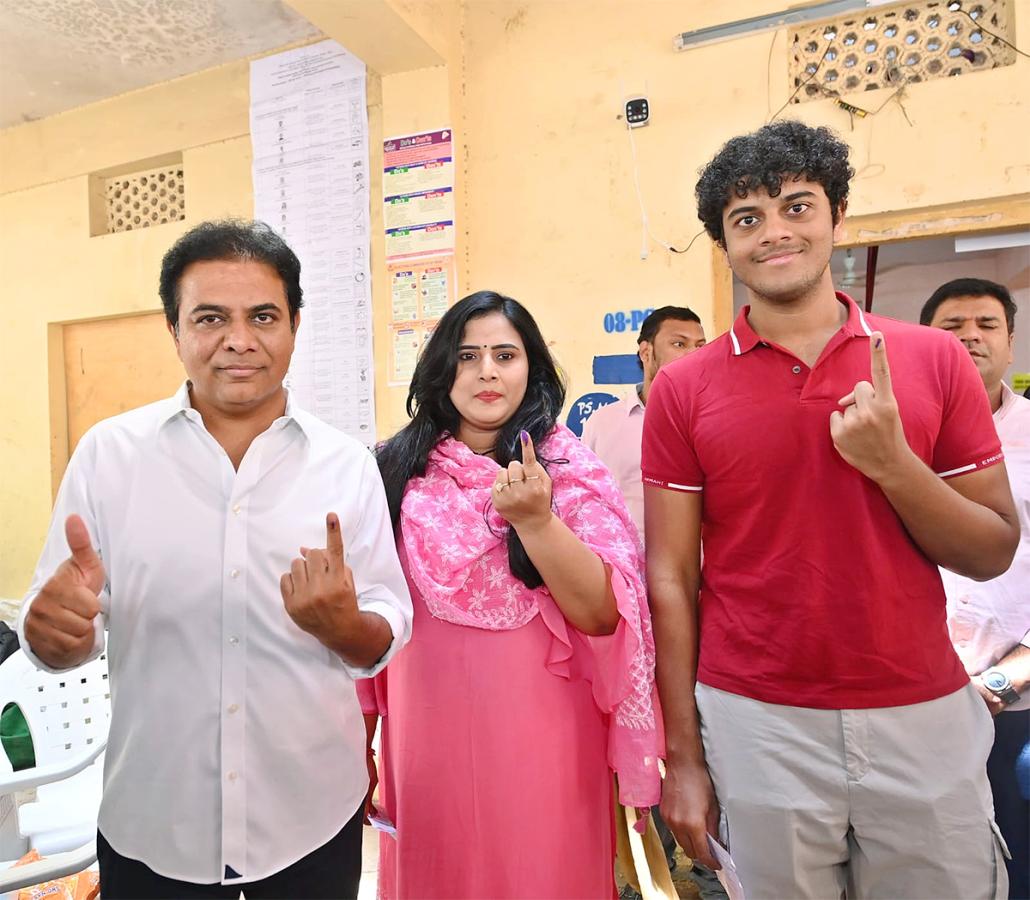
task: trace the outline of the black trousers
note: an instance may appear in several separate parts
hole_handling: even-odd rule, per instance
[[[106,900],[237,900],[241,891],[248,900],[351,900],[357,896],[361,870],[363,804],[340,832],[325,844],[286,868],[264,879],[238,884],[199,884],[168,878],[158,874],[143,863],[117,854],[98,831],[97,842],[101,895]]]

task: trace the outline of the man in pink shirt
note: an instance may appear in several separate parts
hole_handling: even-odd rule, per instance
[[[971,680],[994,717],[995,739],[986,767],[994,795],[996,819],[1013,857],[1007,861],[1010,883],[1010,898],[1027,898],[1030,893],[1030,803],[1018,789],[1015,762],[1030,739],[1030,400],[1018,395],[1002,380],[1011,361],[1016,306],[1005,286],[979,278],[960,278],[938,288],[922,308],[920,323],[952,332],[968,350],[984,382],[1005,457],[1010,483],[1021,525],[1021,540],[1010,570],[992,580],[977,582],[942,568],[941,573],[948,604],[948,627],[956,650]]]
[[[643,381],[626,397],[598,410],[590,416],[583,428],[582,440],[605,464],[613,474],[625,499],[631,516],[642,538],[644,533],[643,510],[643,490],[641,478],[641,444],[645,407],[651,384],[661,367],[703,346],[706,338],[699,316],[687,307],[665,306],[651,312],[643,321],[638,338],[638,356],[643,372]]]

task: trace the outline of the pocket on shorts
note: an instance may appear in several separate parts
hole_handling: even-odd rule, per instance
[[[1008,895],[1007,890],[1002,890],[998,880],[1005,875],[1002,883],[1008,885],[1005,859],[1012,859],[1004,838],[993,817],[989,822],[992,839],[993,857],[993,865],[989,897],[995,900],[1004,900]]]
[[[993,834],[995,842],[1003,857],[1008,860],[1012,859],[1010,851],[998,825],[993,818],[989,822],[991,830]]]
[[[731,852],[728,816],[725,807],[720,805],[719,810],[718,837],[719,841],[728,852]]]

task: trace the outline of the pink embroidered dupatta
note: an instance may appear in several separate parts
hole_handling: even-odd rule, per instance
[[[664,751],[654,678],[654,644],[643,578],[642,554],[639,539],[614,480],[602,463],[566,428],[558,424],[538,449],[538,457],[548,460],[554,513],[607,565],[621,620],[613,636],[587,637],[568,623],[545,586],[531,590],[509,572],[506,541],[508,525],[492,506],[492,488],[499,466],[494,460],[473,453],[462,443],[448,436],[431,451],[425,475],[410,480],[402,502],[399,528],[411,578],[433,616],[455,624],[492,630],[521,628],[539,614],[553,637],[546,668],[557,677],[583,677],[591,682],[594,699],[601,712],[609,716],[608,764],[619,774],[620,801],[639,808],[656,804],[661,790],[656,758]]]

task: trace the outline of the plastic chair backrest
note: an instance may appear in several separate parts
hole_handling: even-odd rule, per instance
[[[92,750],[106,742],[110,717],[110,691],[106,654],[80,667],[55,674],[36,669],[22,651],[11,656],[0,665],[0,708],[13,701],[19,705],[26,720],[33,742],[37,768],[58,763],[62,760]]]

